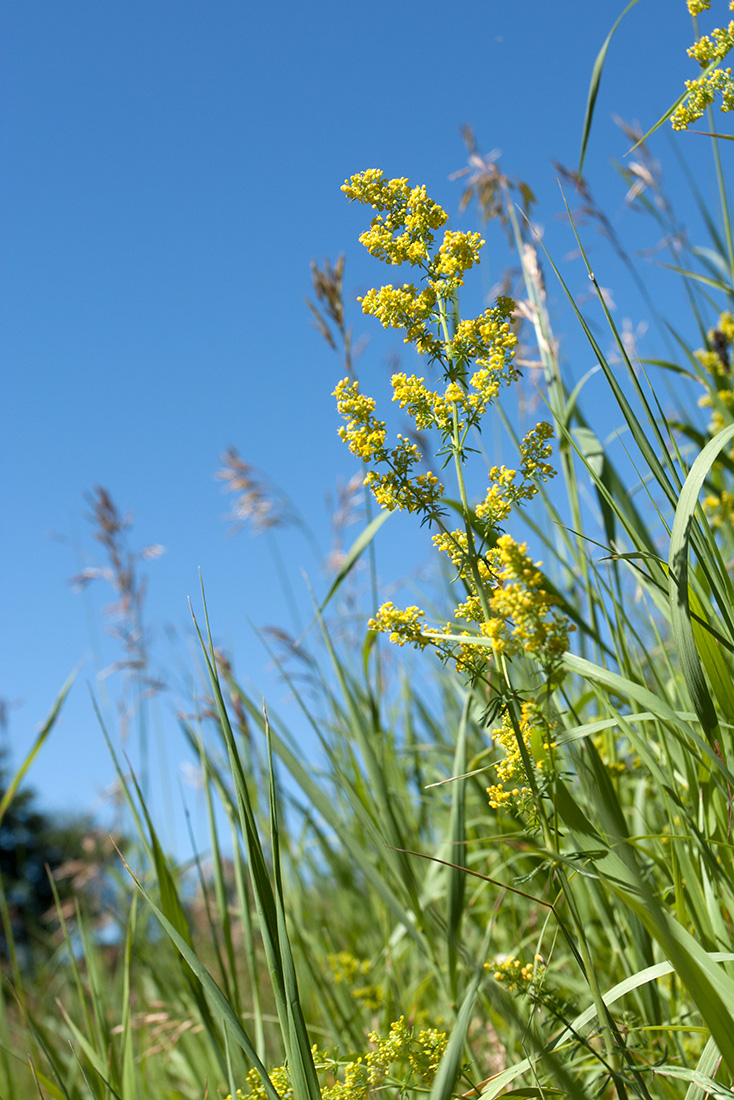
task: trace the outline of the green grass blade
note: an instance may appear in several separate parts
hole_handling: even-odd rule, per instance
[[[672,265],[660,262],[658,266],[676,273],[687,279],[691,279],[713,288],[729,295],[734,295],[734,288],[731,284],[722,280],[707,276],[701,273],[683,269]]]
[[[606,57],[612,38],[625,15],[636,4],[638,0],[631,0],[616,20],[606,38],[598,54],[594,64],[588,94],[584,121],[578,170],[578,174],[582,175],[595,107]]]
[[[370,545],[381,527],[392,513],[388,511],[381,511],[360,534],[349,549],[319,609],[322,613],[329,602],[362,554]]]
[[[448,1043],[434,1080],[428,1100],[450,1100],[454,1093],[454,1087],[463,1059],[464,1046],[480,986],[485,973],[484,968],[478,968],[475,973],[468,987],[460,1008]]]
[[[677,738],[688,740],[697,747],[702,756],[707,758],[714,772],[720,771],[726,782],[734,785],[734,775],[719,758],[712,747],[703,739],[694,727],[681,716],[681,712],[677,711],[656,693],[626,677],[571,654],[565,654],[563,660],[564,667],[593,683],[597,683],[609,692],[619,693],[623,698],[630,698],[656,715]],[[649,768],[653,762],[649,757],[645,762]],[[636,745],[638,751],[644,750],[641,743]]]
[[[269,775],[269,792],[272,852],[280,953],[287,1010],[288,1032],[284,1037],[288,1058],[289,1073],[293,1082],[295,1094],[300,1097],[308,1097],[312,1100],[321,1100],[321,1093],[311,1051],[311,1046],[302,1010],[296,974],[286,922],[280,856],[280,829],[278,815],[278,803],[268,718],[264,713],[268,753]]]
[[[467,728],[472,700],[467,694],[457,733],[456,747],[452,769],[452,797],[449,833],[451,847],[449,858],[452,864],[448,869],[448,920],[447,933],[449,979],[454,1000],[457,992],[457,972],[466,887],[466,875],[460,865],[463,861],[466,848],[466,810]]]
[[[690,1082],[703,1094],[721,1100],[733,1100],[734,1092],[730,1089],[698,1070],[674,1065],[666,1064],[650,1068],[656,1076],[668,1077]]]
[[[288,1061],[301,1087],[306,1087],[310,1096],[315,1099],[318,1089],[306,1028],[295,979],[295,973],[282,908],[282,898],[279,894],[278,865],[275,861],[275,889],[271,881],[256,821],[247,781],[229,720],[218,675],[206,608],[204,602],[208,639],[208,648],[194,619],[216,704],[220,727],[225,739],[235,786],[242,833],[248,858],[248,868],[259,919],[260,929],[282,1034],[288,1056]],[[276,811],[271,802],[271,816]],[[277,839],[277,824],[274,835]]]
[[[694,463],[683,487],[677,507],[670,545],[669,572],[671,620],[674,639],[686,684],[692,703],[707,734],[713,737],[718,728],[717,711],[705,678],[691,618],[688,578],[688,557],[691,532],[700,493],[706,477],[718,454],[734,437],[734,424],[719,433],[704,449]],[[709,662],[716,683],[719,679],[713,653],[709,654]],[[728,691],[724,701],[728,700]]]
[[[645,142],[658,129],[668,120],[676,109],[688,96],[688,91],[686,88],[650,129],[632,146],[627,155],[632,152]],[[699,79],[708,75],[720,64],[716,59],[698,74]]]
[[[260,1075],[268,1100],[280,1100],[280,1096],[274,1087],[265,1067],[259,1058],[251,1041],[240,1020],[220,988],[187,941],[157,905],[127,864],[123,859],[126,868],[135,885],[149,906],[164,930],[184,960],[188,965],[233,1038]]]
[[[135,937],[138,895],[133,893],[132,904],[125,937],[123,970],[121,1038],[121,1093],[125,1098],[134,1096],[137,1088],[132,1025],[131,992],[132,984],[133,946]]]
[[[47,718],[37,736],[28,754],[8,785],[0,802],[0,823],[14,797],[21,782],[49,735],[57,719],[63,704],[73,684],[77,674],[76,669],[67,680],[59,693]]]
[[[713,1039],[709,1039],[696,1066],[696,1070],[708,1079],[717,1071],[721,1056],[717,1046]],[[692,1081],[687,1091],[684,1100],[705,1100],[707,1090]]]
[[[734,982],[721,967],[715,964],[697,940],[659,903],[639,865],[634,850],[616,830],[615,816],[603,799],[599,801],[598,807],[605,831],[610,838],[611,846],[591,824],[567,786],[558,782],[555,804],[561,818],[571,833],[579,852],[593,853],[594,870],[620,899],[633,910],[672,963],[679,978],[695,1003],[718,1045],[730,1072],[734,1066]]]

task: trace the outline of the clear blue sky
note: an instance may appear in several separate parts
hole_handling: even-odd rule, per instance
[[[22,757],[63,680],[80,660],[85,663],[63,716],[30,777],[47,807],[88,809],[113,774],[84,686],[116,655],[98,615],[108,596],[100,587],[75,596],[66,579],[98,558],[85,518],[84,492],[99,483],[135,518],[134,544],[161,543],[168,553],[149,565],[149,619],[158,626],[157,659],[166,660],[165,623],[188,631],[186,596],[195,596],[202,567],[216,635],[233,650],[242,676],[267,687],[266,660],[247,623],[289,623],[265,540],[225,537],[226,501],[212,475],[229,443],[283,486],[329,549],[329,521],[324,495],[356,469],[337,437],[332,392],[340,364],[310,325],[305,307],[311,259],[346,252],[349,294],[381,280],[382,272],[356,243],[366,217],[338,191],[344,177],[369,166],[422,183],[455,216],[461,187],[448,176],[466,162],[459,125],[471,123],[485,152],[499,146],[505,171],[527,180],[536,191],[547,240],[560,260],[572,247],[569,229],[555,218],[562,207],[551,160],[576,165],[588,81],[596,53],[622,6],[621,0],[402,2],[398,0],[246,3],[241,0],[128,0],[124,3],[30,0],[4,6],[0,26],[2,89],[2,646],[1,695],[10,702],[9,737],[15,763]],[[641,0],[624,21],[610,51],[587,168],[598,195],[615,217],[621,217],[623,190],[608,162],[628,147],[610,119],[612,112],[650,125],[674,99],[692,68],[684,53],[692,34],[684,0]],[[353,322],[373,336],[361,373],[383,378],[385,352],[400,345],[399,335],[386,339],[353,308]],[[294,539],[285,545],[297,589],[302,565],[322,592],[325,583],[307,545]],[[618,288],[621,316],[645,320],[635,293]],[[183,754],[172,731],[167,766],[175,777]],[[490,254],[485,286],[500,276],[505,261]],[[652,149],[664,156],[669,139],[660,132]],[[583,350],[576,377],[592,364]]]

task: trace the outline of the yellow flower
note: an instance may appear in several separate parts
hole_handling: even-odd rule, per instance
[[[412,467],[420,462],[422,457],[416,445],[398,434],[397,444],[390,452],[380,456],[389,467],[387,472],[370,471],[363,481],[372,491],[381,508],[391,511],[396,509],[411,512],[422,512],[430,517],[436,515],[444,489],[437,477],[431,472],[411,477]]]
[[[734,82],[731,69],[716,68],[694,80],[686,82],[686,97],[681,105],[670,115],[673,129],[683,130],[700,118],[716,98],[717,93],[721,95],[721,110],[725,112],[734,110]],[[726,28],[714,28],[710,36],[703,36],[686,51],[705,69],[711,65],[722,62],[734,46],[734,20]],[[689,10],[694,16],[709,8],[711,0],[688,0]],[[730,0],[729,8],[734,11],[734,0]]]
[[[346,378],[337,384],[333,394],[337,399],[337,406],[340,413],[347,422],[347,426],[339,429],[339,436],[348,443],[351,451],[365,461],[383,456],[386,431],[385,423],[376,419],[372,414],[375,406],[375,400],[359,393],[359,383]]]
[[[500,727],[491,732],[492,742],[503,750],[505,756],[495,765],[498,782],[487,788],[490,806],[498,808],[512,801],[521,800],[531,794],[531,788],[526,785],[528,781],[522,754],[509,712],[504,713]],[[551,722],[544,711],[533,699],[522,704],[518,725],[523,744],[536,776],[547,769],[548,754],[556,745],[551,739],[555,723]]]
[[[499,582],[490,599],[490,608],[497,618],[489,622],[482,631],[491,637],[497,649],[510,655],[523,651],[538,658],[545,667],[553,666],[568,648],[568,634],[574,628],[564,616],[552,610],[557,600],[543,588],[543,576],[528,556],[526,545],[517,543],[508,535],[502,535],[487,556],[491,569]]]
[[[346,951],[330,954],[326,957],[336,983],[353,984],[357,978],[365,976],[369,973],[370,965],[367,960],[360,960]]]
[[[400,646],[410,644],[421,650],[431,643],[431,639],[424,634],[422,621],[425,617],[425,612],[415,605],[402,610],[394,607],[393,602],[387,602],[381,606],[374,618],[370,619],[368,625],[369,629],[390,634],[390,641]]]
[[[734,110],[734,84],[731,67],[724,70],[716,69],[707,75],[685,83],[687,91],[686,100],[671,114],[671,124],[674,130],[684,130],[703,116],[706,110],[714,101],[717,92],[722,94],[721,112],[728,112]]]
[[[514,304],[509,298],[499,297],[495,306],[477,318],[460,321],[453,337],[446,345],[446,353],[449,359],[465,363],[474,360],[478,366],[486,369],[474,375],[471,383],[482,392],[488,391],[489,399],[493,398],[501,381],[507,384],[516,379],[517,375],[513,362],[517,339],[512,331],[509,321]]]
[[[485,243],[478,232],[455,232],[447,230],[432,267],[432,275],[451,281],[452,285],[458,286],[463,284],[463,274],[479,262],[479,250]]]
[[[391,264],[409,263],[413,265],[426,265],[434,238],[433,230],[440,228],[446,221],[448,216],[442,208],[427,196],[425,186],[409,188],[407,179],[386,180],[382,171],[372,169],[351,177],[341,188],[347,196],[384,212],[373,219],[369,230],[361,235],[360,240],[372,255]]]
[[[377,209],[383,209],[391,207],[397,203],[406,201],[409,192],[407,179],[396,179],[389,181],[385,180],[383,172],[377,169],[369,169],[353,176],[340,188],[349,198],[372,206]]]
[[[490,471],[490,478],[492,482],[483,501],[476,506],[475,513],[477,519],[482,520],[490,527],[499,527],[510,513],[514,504],[521,499],[527,499],[534,494],[535,490],[532,486],[527,487],[516,484],[517,471],[503,467],[493,467]]]
[[[493,964],[484,964],[489,969],[494,968],[493,976],[496,981],[502,984],[511,992],[532,992],[531,987],[540,984],[544,978],[547,969],[544,961],[540,955],[535,955],[532,963],[523,964],[514,956],[509,956],[495,960]]]
[[[718,327],[725,337],[729,344],[734,344],[734,316],[730,311],[726,311],[720,315]]]
[[[439,396],[426,388],[424,378],[417,378],[414,374],[409,377],[402,373],[397,373],[392,376],[391,383],[393,390],[393,396],[392,400],[398,403],[401,409],[407,408],[409,414],[414,421],[418,430],[422,431],[437,426],[437,418],[436,407]]]
[[[390,327],[406,330],[405,343],[413,343],[420,354],[438,355],[441,347],[440,341],[430,330],[428,326],[435,321],[434,314],[436,295],[432,288],[428,288],[419,293],[412,284],[405,284],[400,288],[396,288],[391,285],[387,285],[379,289],[372,289],[360,300],[364,314],[376,316],[385,328]]]
[[[523,475],[526,480],[534,476],[544,480],[556,476],[556,471],[548,461],[552,453],[552,448],[549,440],[553,438],[554,433],[551,425],[546,422],[540,422],[527,433],[520,445],[520,451],[522,458]]]
[[[688,49],[688,55],[698,60],[702,67],[707,67],[712,61],[722,61],[734,46],[734,21],[731,21],[728,28],[716,28],[712,33],[712,37],[704,36]]]

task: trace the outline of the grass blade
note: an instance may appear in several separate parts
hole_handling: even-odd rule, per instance
[[[612,38],[625,15],[636,4],[638,0],[631,0],[616,20],[606,38],[596,58],[593,69],[588,93],[582,133],[581,147],[578,170],[578,175],[582,175],[595,107],[606,57]]]

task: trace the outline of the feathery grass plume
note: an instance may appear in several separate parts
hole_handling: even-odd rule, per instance
[[[229,446],[221,456],[222,465],[213,476],[224,483],[222,491],[235,497],[232,509],[226,518],[232,525],[230,532],[233,536],[249,525],[255,535],[274,528],[298,525],[299,521],[289,501],[276,487],[270,484],[260,471],[242,459],[235,447]]]
[[[306,297],[306,303],[312,315],[312,323],[333,350],[339,350],[340,344],[346,372],[351,375],[354,368],[355,352],[351,327],[347,326],[345,317],[343,279],[345,258],[342,253],[333,265],[327,257],[321,269],[314,259],[311,264],[312,283],[318,306]],[[330,328],[330,324],[334,325],[339,341],[339,345]]]
[[[104,548],[107,565],[87,567],[71,578],[69,582],[77,592],[95,580],[104,580],[113,590],[116,599],[102,610],[108,633],[122,648],[123,656],[107,667],[99,676],[105,677],[117,672],[124,673],[124,685],[118,701],[123,741],[127,737],[132,722],[138,720],[143,757],[147,754],[147,737],[143,709],[145,701],[166,689],[165,677],[151,670],[150,641],[145,619],[145,604],[147,592],[147,579],[139,567],[145,562],[154,560],[166,552],[161,544],[146,545],[139,550],[130,549],[128,534],[132,527],[132,515],[121,513],[109,492],[98,485],[86,498],[90,508],[88,519],[93,528],[96,541]]]
[[[462,125],[461,134],[467,149],[468,164],[450,175],[450,180],[467,179],[459,204],[459,213],[465,211],[474,200],[477,204],[482,224],[497,219],[507,234],[512,245],[512,227],[507,212],[507,197],[515,192],[520,199],[521,207],[529,217],[537,200],[531,189],[524,181],[512,178],[501,172],[497,164],[502,152],[498,148],[485,155],[481,155],[473,128]]]

